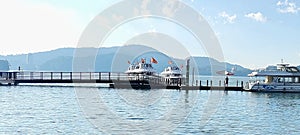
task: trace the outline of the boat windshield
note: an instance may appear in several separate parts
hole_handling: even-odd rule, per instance
[[[143,67],[146,68],[152,68],[152,65],[150,64],[143,64]]]
[[[290,72],[299,72],[299,69],[296,67],[289,67],[285,69],[287,70],[285,71]]]
[[[267,80],[265,80],[266,78],[265,77],[257,76],[251,76],[249,82],[262,83],[263,83]]]
[[[179,68],[174,66],[175,67],[171,67],[172,70],[179,70]]]
[[[177,76],[181,76],[181,74],[174,74],[174,76],[179,77]]]

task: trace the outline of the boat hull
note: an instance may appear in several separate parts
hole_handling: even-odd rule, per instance
[[[294,93],[300,93],[300,83],[294,84],[283,83],[279,84],[263,84],[255,83],[257,84],[253,84],[251,85],[250,83],[250,86],[247,90],[258,92],[277,92]]]

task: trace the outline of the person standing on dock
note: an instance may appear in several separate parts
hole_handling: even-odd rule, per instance
[[[229,80],[228,76],[226,76],[225,81],[225,86],[228,87],[228,84]]]

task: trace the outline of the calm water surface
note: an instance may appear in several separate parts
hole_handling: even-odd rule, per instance
[[[0,117],[0,134],[110,134],[149,134],[153,133],[180,134],[300,134],[300,94],[263,93],[211,91],[189,91],[167,90],[121,90],[102,88],[84,88],[62,87],[17,86],[11,87],[0,86],[0,104],[1,108]]]

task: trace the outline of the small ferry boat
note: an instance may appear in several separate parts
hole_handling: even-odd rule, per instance
[[[181,69],[177,66],[175,65],[171,65],[164,69],[164,71],[160,74],[165,80],[166,81],[169,83],[178,83],[178,81],[180,81],[182,77],[182,73]]]
[[[256,72],[252,72],[252,73],[247,76],[249,76],[255,79],[248,82],[245,86],[245,90],[255,91],[270,92],[300,92],[300,71],[297,67],[291,66],[288,65],[290,64],[277,64],[277,68],[272,70],[267,70]],[[264,79],[262,80],[259,79]]]
[[[130,64],[130,65],[127,71],[124,72],[127,74],[132,75],[136,74],[135,75],[143,74],[141,75],[155,75],[157,74],[155,69],[153,67],[151,63],[153,63],[152,61],[156,62],[156,63],[158,62],[153,58],[151,58],[155,60],[151,60],[151,62],[150,63],[146,63],[146,60],[144,59],[140,60],[142,61],[135,64]]]
[[[233,76],[235,71],[235,70],[234,66],[231,70],[231,71],[222,70],[220,71],[215,72],[220,75]]]

